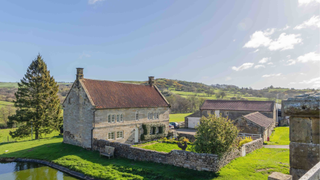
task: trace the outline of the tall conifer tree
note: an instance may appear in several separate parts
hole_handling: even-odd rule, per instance
[[[31,123],[33,127],[33,131],[35,135],[35,139],[38,139],[43,134],[49,134],[54,130],[58,130],[62,122],[60,103],[57,93],[59,89],[59,87],[52,76],[50,76],[50,71],[47,70],[47,65],[43,60],[40,53],[35,60],[31,63],[27,70],[27,72],[21,81],[18,85],[18,90],[15,94],[16,98],[16,101],[14,101],[14,106],[17,107],[16,114],[9,117],[10,123],[17,123],[21,125],[16,131],[9,133],[13,138],[20,137],[18,138],[29,136],[31,132]]]

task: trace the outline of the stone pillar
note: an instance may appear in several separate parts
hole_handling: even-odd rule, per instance
[[[297,180],[320,161],[320,151],[319,136],[320,130],[319,126],[320,102],[320,93],[315,94],[306,94],[297,96],[294,98],[290,98],[287,100],[282,101],[282,112],[284,112],[285,116],[290,116],[290,173],[294,179],[292,180]]]

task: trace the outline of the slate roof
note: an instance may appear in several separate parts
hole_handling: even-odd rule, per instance
[[[273,122],[273,119],[271,118],[269,118],[262,114],[258,112],[253,112],[255,113],[251,113],[243,116],[245,118],[253,122],[258,125],[266,128],[270,126]]]
[[[274,102],[272,101],[250,101],[230,100],[206,100],[203,104],[200,109],[203,110],[226,110],[245,111],[253,111],[268,112],[272,112],[274,108]]]
[[[81,78],[80,82],[83,86],[91,102],[97,109],[120,108],[127,108],[134,107],[138,108],[157,107],[170,107],[169,103],[165,99],[156,86],[131,84],[102,80],[82,79]]]

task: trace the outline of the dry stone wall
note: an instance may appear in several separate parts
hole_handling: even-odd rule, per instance
[[[196,153],[187,151],[177,150],[172,150],[171,152],[167,153],[149,150],[144,149],[136,147],[132,147],[131,145],[117,142],[110,142],[110,141],[94,139],[93,145],[93,149],[98,151],[106,146],[110,146],[115,147],[115,156],[122,157],[139,161],[150,161],[158,163],[174,165],[175,166],[201,171],[210,171],[217,172],[224,166],[234,159],[242,156],[241,150],[235,149],[225,154],[220,158],[214,154]],[[249,144],[245,144],[242,149],[244,149],[248,152],[251,152],[262,147],[263,145],[263,141],[260,137],[260,139],[253,141]]]

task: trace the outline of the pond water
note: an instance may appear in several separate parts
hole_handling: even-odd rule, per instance
[[[78,179],[67,174],[47,166],[41,164],[35,163],[18,162],[2,163],[0,161],[0,180],[76,180]]]

